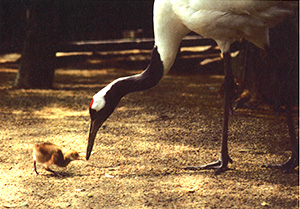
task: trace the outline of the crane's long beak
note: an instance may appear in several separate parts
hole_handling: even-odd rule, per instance
[[[90,126],[89,136],[87,149],[86,156],[86,160],[88,160],[91,154],[93,147],[95,138],[98,131],[101,126],[102,126],[103,122],[96,119],[94,120],[92,120]]]

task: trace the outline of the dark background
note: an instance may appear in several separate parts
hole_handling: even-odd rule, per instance
[[[59,36],[60,41],[94,40],[107,39],[115,39],[123,37],[123,32],[129,30],[139,30],[142,37],[153,37],[152,13],[154,0],[124,1],[113,1],[72,0],[73,1],[55,1],[59,5],[57,13],[59,21],[58,26],[60,31]],[[0,51],[2,52],[21,51],[25,35],[27,10],[30,5],[30,0],[0,0]]]

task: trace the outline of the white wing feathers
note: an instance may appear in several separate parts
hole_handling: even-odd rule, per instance
[[[245,38],[262,48],[268,43],[268,37],[266,34],[269,28],[277,24],[285,18],[288,14],[292,14],[292,8],[295,4],[295,2],[283,1],[269,1],[247,0],[171,0],[173,11],[181,20],[186,27],[208,38],[212,38],[218,42],[227,42],[225,49],[233,42],[242,38]]]

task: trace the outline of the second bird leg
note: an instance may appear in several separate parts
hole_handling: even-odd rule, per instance
[[[232,163],[233,162],[228,153],[228,127],[229,113],[230,109],[232,106],[232,100],[234,93],[235,88],[230,59],[231,61],[231,57],[229,52],[225,52],[227,53],[223,53],[224,63],[225,80],[224,85],[225,100],[224,105],[224,113],[222,135],[222,140],[221,153],[220,157],[217,161],[203,165],[199,166],[191,166],[184,168],[188,170],[210,169],[214,169],[216,174],[218,174],[227,170],[228,168],[228,163]]]
[[[284,172],[289,173],[293,172],[295,169],[295,168],[299,166],[299,143],[296,137],[294,124],[293,122],[292,113],[292,109],[290,105],[287,105],[286,113],[288,129],[289,129],[289,134],[291,146],[292,153],[288,160],[285,162],[281,164],[267,164],[263,165],[266,167],[273,168],[278,168],[283,170]]]

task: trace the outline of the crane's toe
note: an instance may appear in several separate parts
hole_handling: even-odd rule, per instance
[[[199,170],[210,169],[215,170],[215,174],[217,175],[222,173],[223,172],[227,171],[229,169],[228,167],[228,163],[232,163],[233,162],[229,155],[224,155],[226,156],[221,156],[220,159],[214,162],[199,166],[188,166],[183,169],[188,170]]]
[[[291,173],[295,171],[295,170],[299,165],[299,156],[294,154],[292,154],[290,158],[285,162],[281,164],[264,164],[263,167],[271,168],[275,168],[283,170],[286,173]]]

